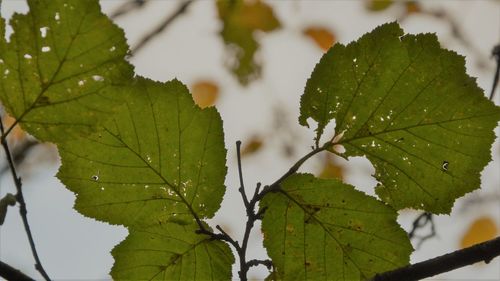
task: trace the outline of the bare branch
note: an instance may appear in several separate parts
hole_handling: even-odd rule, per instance
[[[33,139],[28,139],[24,141],[19,145],[14,146],[11,152],[14,163],[16,167],[19,167],[25,160],[28,153],[34,148],[41,143]],[[0,176],[9,171],[10,167],[9,169],[8,163],[6,166],[0,168]]]
[[[424,212],[421,214],[413,221],[412,228],[408,234],[410,240],[411,239],[415,239],[413,238],[419,239],[417,243],[417,248],[419,248],[424,241],[433,237],[436,236],[435,224],[434,222],[432,213],[428,212]],[[416,234],[417,231],[427,226],[430,226],[430,231],[428,234],[421,236]]]
[[[17,174],[16,167],[15,169],[14,161],[9,148],[3,124],[3,121],[0,120],[0,131],[2,135],[1,142],[3,148],[5,152],[10,169],[17,191],[16,198],[19,203],[20,207],[20,213],[26,233],[27,234],[32,253],[35,260],[35,267],[40,273],[44,278],[45,280],[50,281],[50,278],[47,274],[42,265],[37,252],[32,234],[30,228],[27,217],[27,210],[26,205],[22,191],[22,185],[21,178]]]
[[[395,270],[382,273],[376,275],[369,281],[407,281],[418,280],[446,272],[482,261],[488,263],[496,257],[500,256],[500,237],[460,250],[418,263],[400,268]]]
[[[0,262],[0,277],[7,279],[5,280],[20,281],[33,281],[35,280],[26,275],[19,270],[14,268],[11,266],[1,261]]]
[[[332,142],[328,142],[320,147],[313,148],[313,150],[300,159],[280,178],[270,185],[264,187],[261,192],[254,197],[250,203],[251,205],[253,201],[257,201],[252,204],[254,204],[262,199],[267,193],[272,192],[278,190],[281,183],[287,178],[296,173],[303,163],[313,156],[327,149],[332,146]]]

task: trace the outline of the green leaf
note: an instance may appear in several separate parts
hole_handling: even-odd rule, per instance
[[[260,76],[261,68],[260,63],[256,61],[255,55],[259,48],[259,44],[255,38],[255,31],[270,32],[279,28],[280,24],[271,7],[260,1],[242,1],[244,0],[229,1],[219,0],[217,3],[218,15],[223,24],[221,35],[228,48],[229,56],[233,57],[228,65],[231,71],[235,74],[242,85],[246,85]]]
[[[226,243],[211,239],[204,235],[195,234],[196,225],[181,226],[177,224],[170,223],[143,229],[131,229],[128,238],[113,249],[112,253],[116,260],[110,275],[116,280],[231,280],[231,270],[234,259],[232,252]]]
[[[170,222],[188,224],[193,221],[193,211],[200,219],[212,217],[219,207],[225,190],[224,182],[226,171],[226,155],[221,118],[215,108],[201,109],[195,105],[186,87],[177,80],[165,83],[154,82],[146,79],[139,79],[137,85],[130,87],[129,99],[104,126],[100,131],[59,146],[62,164],[58,176],[67,187],[77,194],[75,209],[85,215],[115,224],[122,224],[128,226],[146,226]]]
[[[325,136],[345,148],[344,157],[357,156],[366,156],[376,168],[375,177],[381,184],[375,189],[380,198],[398,209],[409,207],[440,213],[449,213],[455,199],[479,187],[481,170],[491,160],[490,147],[495,137],[493,131],[500,117],[500,109],[485,98],[483,92],[476,84],[475,80],[465,73],[464,58],[451,51],[441,49],[434,34],[405,35],[395,22],[381,26],[346,46],[337,44],[327,52],[316,66],[308,82],[301,100],[301,114],[298,121],[305,126],[309,117],[318,123],[316,142],[322,137],[326,124],[335,119],[335,136]]]
[[[96,0],[65,1],[60,0],[28,0],[30,10],[29,14],[14,14],[10,22],[14,32],[6,44],[2,37],[0,48],[0,98],[8,111],[22,125],[23,129],[43,141],[61,142],[88,133],[120,104],[120,93],[115,87],[124,84],[132,78],[133,74],[132,68],[124,58],[128,50],[123,31],[115,25],[102,13]],[[0,34],[4,33],[3,25]]]
[[[275,268],[275,275],[281,280],[364,280],[378,273],[407,265],[412,248],[406,233],[400,228],[396,221],[397,213],[392,209],[376,199],[356,190],[351,186],[334,179],[328,180],[318,179],[308,174],[296,174],[285,180],[279,192],[267,194],[261,202],[262,208],[267,208],[262,223],[264,242]]]

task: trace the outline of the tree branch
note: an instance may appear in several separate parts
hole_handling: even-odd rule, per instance
[[[7,279],[5,280],[20,281],[33,281],[35,280],[26,275],[19,270],[14,268],[7,264],[1,261],[0,262],[0,277]]]
[[[0,131],[2,135],[1,142],[3,148],[5,152],[7,159],[16,188],[17,191],[16,198],[19,203],[20,207],[20,213],[26,233],[27,234],[32,253],[35,260],[35,267],[40,273],[44,278],[45,280],[50,281],[50,277],[49,277],[44,269],[38,256],[33,237],[30,228],[27,217],[27,210],[26,205],[22,191],[22,185],[21,178],[17,174],[12,155],[11,155],[6,136],[2,120],[0,120]]]
[[[195,1],[193,0],[187,0],[180,4],[174,13],[165,18],[158,26],[148,33],[142,37],[138,44],[131,49],[131,55],[134,55],[142,48],[151,40],[163,31],[169,25],[177,18],[181,15],[186,12],[187,8]]]
[[[239,191],[241,194],[244,205],[246,210],[247,218],[243,239],[241,245],[228,234],[218,225],[216,227],[220,233],[215,233],[207,230],[197,216],[193,213],[200,228],[196,232],[199,234],[205,234],[217,240],[225,241],[232,245],[238,254],[240,265],[240,269],[238,273],[240,280],[244,281],[248,280],[247,274],[249,269],[254,266],[265,265],[268,269],[272,267],[272,262],[269,260],[257,260],[255,259],[247,261],[246,256],[250,234],[253,227],[256,221],[262,218],[265,211],[265,207],[256,212],[255,208],[257,204],[267,193],[279,190],[281,182],[293,174],[297,172],[301,165],[310,158],[320,152],[326,149],[332,145],[332,143],[328,142],[321,147],[317,147],[300,159],[282,176],[272,184],[264,187],[261,192],[261,184],[257,183],[253,196],[250,200],[248,198],[244,189],[244,185],[241,161],[241,141],[237,141],[236,143],[238,167],[238,171],[240,183]]]
[[[418,263],[375,275],[370,281],[407,281],[418,280],[446,272],[482,261],[488,263],[496,257],[500,256],[500,237],[469,247],[431,259]]]

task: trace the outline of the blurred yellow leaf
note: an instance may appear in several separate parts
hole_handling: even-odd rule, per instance
[[[8,136],[8,140],[14,142],[18,142],[26,138],[27,134],[18,126],[20,125],[16,125],[10,132]],[[14,124],[16,120],[12,117],[6,114],[3,118],[3,122],[5,130],[7,130]]]
[[[258,0],[254,1],[243,1],[244,3],[240,11],[239,16],[235,18],[235,23],[240,25],[249,29],[253,29],[268,32],[280,27],[280,23],[275,16],[273,11],[271,7],[264,3]]]
[[[214,82],[207,80],[198,81],[192,85],[191,90],[194,102],[201,108],[209,107],[214,105],[219,95],[219,89],[218,85]]]
[[[344,170],[343,166],[341,166],[335,158],[336,157],[326,156],[325,161],[322,169],[318,176],[320,178],[326,179],[333,178],[339,179],[342,180],[343,178]]]
[[[498,232],[498,230],[495,221],[491,217],[485,216],[477,219],[472,223],[466,232],[462,239],[460,244],[461,248],[465,248],[491,239],[495,238]]]
[[[303,30],[303,34],[305,35],[314,41],[322,50],[326,52],[336,41],[336,38],[334,34],[328,29],[324,27],[316,26],[309,26]]]
[[[255,36],[255,31],[259,30],[265,32],[269,32],[279,28],[281,24],[274,14],[272,8],[265,3],[259,0],[253,1],[235,0],[231,1],[223,0],[216,1],[218,14],[223,26],[220,33],[227,47],[228,67],[237,78],[241,85],[245,86],[260,76],[261,70],[261,63],[254,58],[260,46]]]
[[[373,11],[381,11],[386,9],[393,4],[393,1],[391,0],[366,0],[366,4],[365,6],[368,10]]]
[[[257,152],[262,148],[263,144],[262,138],[258,136],[253,136],[250,140],[245,143],[241,150],[241,155],[243,156],[247,156],[253,154]]]
[[[407,1],[409,2],[405,2],[406,10],[406,11],[408,14],[417,13],[421,12],[421,7],[419,3],[415,1]]]

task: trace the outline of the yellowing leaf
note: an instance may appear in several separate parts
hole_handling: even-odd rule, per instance
[[[471,224],[462,239],[460,244],[461,248],[465,248],[494,238],[498,235],[498,228],[494,220],[491,217],[485,216],[477,219]]]
[[[269,32],[280,27],[280,23],[274,14],[272,8],[263,2],[259,1],[245,1],[241,0],[229,1],[221,0],[216,2],[219,18],[224,25],[220,33],[227,47],[228,58],[228,67],[238,79],[241,85],[246,85],[260,76],[261,66],[254,58],[259,46],[254,34],[258,30],[265,32]]]
[[[8,136],[7,139],[12,142],[17,142],[22,140],[27,136],[25,131],[22,130],[19,126],[20,125],[15,125],[15,126],[11,131]],[[4,115],[3,120],[4,128],[9,128],[15,123],[15,119],[9,115],[5,114],[7,115]]]
[[[421,12],[421,7],[419,3],[414,1],[410,1],[405,3],[406,11],[408,14],[417,13]]]
[[[262,148],[263,142],[261,137],[257,136],[253,136],[243,147],[241,151],[241,155],[243,156],[247,156],[253,154],[257,152]]]
[[[326,27],[314,26],[309,26],[303,30],[303,34],[313,40],[323,51],[327,51],[336,41],[335,35],[327,28]]]
[[[366,3],[365,7],[369,10],[372,11],[381,11],[386,9],[393,4],[393,0],[367,0]]]
[[[334,157],[328,156],[325,159],[325,161],[322,169],[318,176],[319,178],[326,179],[330,179],[334,178],[342,180],[343,178],[344,168],[336,161]]]
[[[219,95],[219,89],[218,85],[211,81],[206,80],[202,80],[197,82],[193,84],[191,88],[192,94],[194,101],[200,108],[204,108],[209,107],[214,105]]]
[[[240,11],[239,16],[235,18],[235,22],[243,27],[250,29],[260,30],[266,32],[271,31],[280,26],[279,22],[276,18],[271,7],[261,1],[258,0],[254,1],[245,1]]]

